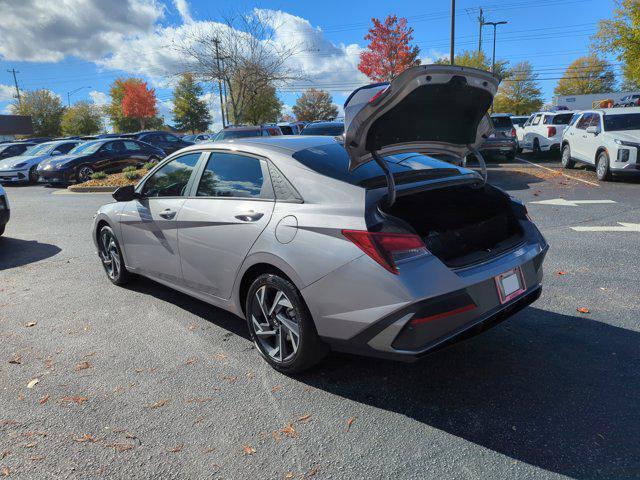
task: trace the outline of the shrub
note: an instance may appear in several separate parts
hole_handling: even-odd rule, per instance
[[[143,168],[147,170],[151,170],[153,168],[157,165],[157,162],[149,161],[151,162],[146,162],[143,166]]]
[[[127,167],[126,167],[122,170],[124,174],[125,173],[130,172],[134,172],[138,169],[134,166],[129,166]]]
[[[136,171],[127,171],[125,172],[124,173],[124,177],[129,180],[135,180],[139,178],[140,178],[141,175]]]
[[[89,177],[93,180],[101,180],[107,178],[108,175],[104,172],[95,172]]]

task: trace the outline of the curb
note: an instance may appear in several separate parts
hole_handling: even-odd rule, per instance
[[[106,193],[111,193],[115,191],[115,190],[120,187],[116,186],[90,186],[74,185],[67,188],[70,191],[76,193],[91,193],[95,192]]]

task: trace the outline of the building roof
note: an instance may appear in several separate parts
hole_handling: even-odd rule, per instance
[[[31,118],[30,116],[8,115],[0,115],[0,135],[26,135],[33,134],[33,128]]]

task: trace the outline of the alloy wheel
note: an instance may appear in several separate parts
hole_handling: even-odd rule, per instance
[[[300,331],[294,307],[290,300],[282,290],[270,285],[262,285],[255,293],[252,303],[250,323],[257,340],[258,346],[262,352],[276,362],[281,363],[291,360],[297,353],[300,340]]]
[[[94,173],[94,171],[91,167],[87,166],[82,166],[84,167],[81,167],[78,173],[78,179],[82,182],[88,181],[93,173]]]
[[[102,230],[100,237],[100,257],[107,274],[112,280],[117,278],[121,270],[121,262],[118,247],[114,237],[108,230]]]

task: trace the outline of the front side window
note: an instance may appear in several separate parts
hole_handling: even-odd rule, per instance
[[[248,198],[270,198],[265,191],[265,185],[262,160],[237,154],[212,152],[199,184],[196,196],[217,197]]]
[[[163,134],[164,140],[170,143],[180,142],[178,141],[180,141],[178,137],[171,135],[167,134]]]
[[[143,197],[177,197],[184,196],[187,184],[196,165],[200,157],[201,152],[195,152],[183,155],[167,163],[146,180],[141,193]]]
[[[141,150],[141,146],[135,142],[131,141],[126,141],[125,140],[124,145],[127,151],[139,151]]]
[[[591,113],[584,113],[576,125],[576,128],[586,130],[587,127],[590,126],[591,120],[592,122],[593,114]]]
[[[66,143],[68,144],[64,144],[60,145],[54,149],[55,152],[59,152],[61,154],[65,154],[67,153],[77,145],[78,144],[72,143]]]

